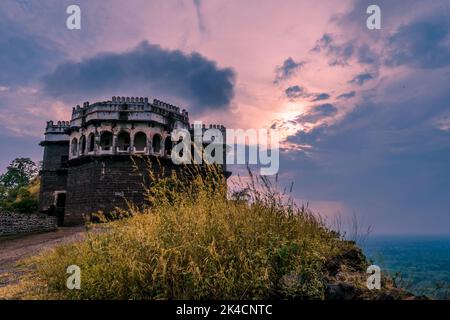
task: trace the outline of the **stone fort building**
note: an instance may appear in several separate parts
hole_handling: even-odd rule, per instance
[[[145,97],[112,97],[111,101],[97,102],[93,104],[85,102],[82,107],[78,106],[72,110],[72,116],[70,121],[47,122],[44,139],[40,144],[44,149],[42,168],[40,172],[41,182],[39,210],[58,215],[59,224],[69,225],[83,223],[84,215],[99,211],[110,212],[117,207],[126,207],[126,200],[140,206],[145,203],[144,189],[151,181],[145,181],[149,161],[153,166],[152,170],[168,175],[174,170],[181,170],[182,167],[174,164],[170,157],[172,146],[170,134],[173,129],[182,129],[193,130],[193,126],[190,126],[188,112],[178,107],[155,99],[151,102]],[[225,128],[219,124],[209,126],[219,129],[225,134]],[[226,165],[223,169],[225,174]]]

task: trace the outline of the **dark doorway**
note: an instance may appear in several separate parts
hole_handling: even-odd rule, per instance
[[[64,192],[62,192],[57,194],[56,203],[56,213],[58,226],[62,226],[64,221],[64,217],[66,200],[66,193]]]

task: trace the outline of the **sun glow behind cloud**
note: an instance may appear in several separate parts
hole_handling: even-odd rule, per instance
[[[296,119],[298,116],[306,111],[306,107],[304,103],[298,102],[292,102],[288,101],[284,102],[280,112],[273,117],[276,119],[275,123],[281,124],[275,128],[279,131],[280,141],[285,141],[287,137],[294,134],[300,130],[305,130],[304,126],[296,122]]]

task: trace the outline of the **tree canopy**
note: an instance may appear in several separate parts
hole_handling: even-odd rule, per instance
[[[7,168],[7,172],[0,176],[0,181],[3,186],[7,188],[14,188],[28,185],[30,183],[31,179],[35,177],[38,171],[35,163],[29,158],[15,158]]]
[[[29,158],[15,158],[7,168],[5,173],[0,176],[0,209],[15,211],[25,213],[32,212],[37,210],[37,192],[30,192],[29,188],[39,183],[37,176],[38,169],[35,163]]]

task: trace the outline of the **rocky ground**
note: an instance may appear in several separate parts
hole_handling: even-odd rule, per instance
[[[326,264],[327,282],[325,299],[330,300],[419,300],[428,299],[425,297],[420,297],[412,294],[401,288],[397,288],[395,283],[392,278],[387,275],[382,273],[381,280],[381,288],[369,290],[367,286],[367,277],[369,276],[366,272],[368,265],[367,260],[360,248],[354,246],[349,248],[346,252],[329,260]]]

